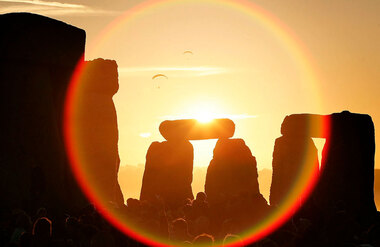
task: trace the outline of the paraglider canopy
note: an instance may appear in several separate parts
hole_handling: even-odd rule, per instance
[[[157,74],[153,76],[152,79],[155,79],[160,77],[168,79],[168,77],[166,75],[162,74]]]
[[[187,50],[183,52],[184,55],[189,54],[189,55],[193,55],[193,52],[189,50]]]

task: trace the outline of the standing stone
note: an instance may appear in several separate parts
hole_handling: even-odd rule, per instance
[[[321,163],[322,173],[317,189],[318,202],[323,209],[333,209],[337,204],[344,205],[349,212],[359,216],[363,219],[371,219],[376,213],[376,208],[374,200],[374,161],[375,147],[374,126],[370,115],[356,114],[345,111],[344,112],[331,114],[329,118],[331,132],[327,139],[323,150]]]
[[[280,180],[277,176],[287,177],[286,168],[276,174],[275,169],[280,160],[284,160],[293,159],[287,156],[296,152],[296,150],[292,151],[287,155],[279,155],[277,150],[282,146],[289,148],[294,145],[280,140],[289,138],[286,136],[305,136],[305,140],[309,137],[327,138],[323,149],[321,165],[321,175],[313,194],[314,201],[322,212],[328,212],[332,210],[336,210],[339,204],[340,209],[345,206],[345,210],[363,220],[369,219],[374,216],[376,212],[376,208],[374,200],[374,161],[375,147],[374,126],[371,117],[367,115],[351,113],[347,111],[326,115],[298,114],[287,116],[284,121],[281,128],[281,133],[285,136],[278,139],[276,143],[273,162],[274,166],[272,186],[277,187]],[[271,201],[279,196],[271,192]],[[305,141],[305,145],[309,145],[311,148],[311,143]]]
[[[272,182],[270,190],[270,206],[279,206],[288,195],[291,194],[297,181],[299,180],[301,176],[305,176],[304,171],[311,169],[313,171],[319,172],[318,152],[311,138],[304,135],[286,135],[276,139],[273,155],[272,170],[273,168],[272,178]],[[306,198],[299,198],[300,201]],[[319,174],[312,174],[315,175]]]
[[[144,172],[140,197],[140,200],[146,200],[154,203],[155,202],[162,199],[169,208],[175,208],[183,204],[184,201],[188,198],[193,199],[192,188],[191,186],[193,174],[193,145],[188,141],[165,141],[163,142],[153,142],[149,148],[146,157],[145,171]]]
[[[116,62],[112,60],[96,59],[92,61],[86,61],[83,73],[82,80],[80,80],[79,102],[75,109],[76,119],[76,134],[83,157],[84,162],[82,162],[83,170],[86,171],[86,178],[93,187],[92,189],[97,192],[99,197],[106,202],[111,201],[120,205],[123,204],[123,197],[117,179],[117,175],[119,167],[118,140],[118,131],[116,110],[112,98],[119,88],[117,66]]]
[[[379,212],[380,208],[380,169],[375,169],[374,174],[374,193],[375,203],[378,210]]]
[[[257,165],[255,157],[252,154],[250,150],[242,139],[219,139],[214,149],[213,159],[211,161],[207,171],[205,186],[205,190],[210,206],[220,204],[236,197],[252,197],[260,194],[259,189],[258,180]]]
[[[33,14],[25,13],[0,14],[0,106],[0,114],[2,118],[0,125],[2,131],[0,159],[0,192],[1,204],[14,208],[19,207],[32,210],[43,205],[48,208],[61,208],[83,204],[85,201],[73,177],[66,157],[63,140],[63,113],[64,101],[67,87],[76,64],[82,59],[85,45],[85,31],[59,21]]]

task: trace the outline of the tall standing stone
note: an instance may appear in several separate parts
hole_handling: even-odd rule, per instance
[[[351,113],[347,111],[327,115],[299,114],[287,116],[284,121],[281,128],[281,132],[284,136],[277,139],[275,149],[273,160],[273,174],[271,194],[271,202],[279,197],[278,192],[282,190],[280,197],[284,197],[286,192],[280,186],[282,180],[280,177],[288,178],[287,170],[297,162],[287,162],[293,160],[292,156],[305,153],[291,148],[296,146],[305,150],[309,148],[314,149],[308,138],[313,137],[322,138],[326,138],[326,142],[323,149],[322,156],[320,177],[316,187],[312,195],[317,206],[316,210],[322,210],[319,212],[328,212],[336,209],[338,205],[345,208],[349,213],[359,217],[364,220],[369,219],[375,215],[376,211],[373,188],[374,188],[374,161],[375,147],[374,126],[371,117],[367,115]],[[306,146],[301,147],[302,142],[296,145],[292,144],[297,136],[304,136],[304,145]],[[311,151],[310,158],[312,161],[315,151]],[[279,164],[285,164],[283,169],[278,169]],[[305,158],[297,158],[301,161]],[[286,150],[280,152],[277,150]],[[309,164],[313,165],[314,161]]]
[[[154,202],[158,200],[163,200],[169,208],[175,208],[181,205],[188,198],[193,199],[192,189],[191,185],[193,176],[193,146],[188,140],[178,140],[175,141],[153,142],[149,148],[146,157],[146,161],[141,190],[140,199]]]
[[[219,139],[215,145],[213,157],[207,170],[205,186],[205,191],[210,205],[223,203],[235,197],[252,197],[250,196],[260,195],[258,181],[257,165],[255,157],[252,154],[250,150],[242,139]]]
[[[310,137],[303,135],[285,135],[276,139],[273,155],[272,167],[273,171],[272,176],[272,182],[270,190],[270,205],[275,206],[279,206],[287,197],[291,193],[300,177],[306,175],[302,172],[308,170],[319,171],[318,153],[313,141]],[[299,200],[306,199],[300,197]]]
[[[116,111],[112,97],[119,89],[117,65],[113,60],[96,59],[91,61],[86,61],[82,77],[80,81],[79,101],[76,107],[76,126],[77,140],[83,156],[83,161],[82,165],[87,179],[100,198],[107,202],[112,201],[123,205],[123,197],[117,179],[117,175],[119,167],[118,140],[118,128]]]
[[[1,204],[12,207],[33,208],[43,205],[49,208],[61,208],[68,204],[72,206],[81,204],[85,201],[72,176],[67,160],[64,147],[62,131],[63,125],[63,109],[66,90],[76,64],[82,59],[85,45],[85,32],[80,29],[46,17],[27,13],[0,14],[0,96],[1,104],[0,113],[1,117],[0,126],[2,133],[0,148],[0,192]]]
[[[259,190],[257,166],[256,160],[248,147],[242,139],[219,139],[216,144],[214,150],[213,157],[207,170],[205,186],[205,190],[210,208],[210,217],[213,223],[212,227],[217,230],[226,220],[230,220],[236,224],[236,232],[241,232],[252,227],[263,219],[268,214],[268,206],[267,202],[261,194]]]
[[[321,208],[328,209],[334,208],[338,204],[343,204],[349,212],[363,217],[363,219],[371,219],[376,213],[376,208],[374,200],[374,163],[375,145],[374,126],[370,115],[356,114],[345,111],[344,112],[331,114],[329,118],[331,132],[327,139],[323,150],[321,166],[323,170],[321,176],[316,193]]]

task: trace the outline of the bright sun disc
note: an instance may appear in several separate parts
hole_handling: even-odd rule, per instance
[[[206,112],[202,112],[200,113],[196,116],[195,117],[196,120],[201,123],[207,123],[211,122],[214,118],[212,115],[214,114],[210,114]]]
[[[200,116],[196,118],[198,122],[202,123],[206,123],[210,122],[213,118],[206,116]]]
[[[220,109],[222,109],[222,107],[218,106],[213,102],[203,101],[193,105],[189,108],[185,118],[189,118],[196,119],[198,122],[203,123],[208,123],[214,119],[219,118],[226,114],[221,113]]]

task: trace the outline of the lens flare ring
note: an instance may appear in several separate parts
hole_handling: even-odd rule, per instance
[[[303,76],[305,83],[308,83],[311,92],[315,97],[316,103],[320,109],[322,109],[319,94],[318,81],[311,62],[311,59],[303,45],[296,37],[289,28],[274,16],[259,6],[249,1],[242,0],[152,0],[141,3],[130,9],[114,21],[105,29],[101,32],[89,49],[95,52],[103,43],[107,42],[107,38],[111,35],[118,29],[149,12],[156,11],[169,5],[182,4],[189,2],[197,2],[209,5],[223,6],[247,16],[256,23],[258,23],[268,30],[279,42],[294,60]],[[74,72],[68,90],[66,98],[64,120],[64,131],[66,147],[72,170],[81,188],[90,201],[94,204],[99,211],[111,224],[124,233],[139,241],[151,246],[166,246],[174,244],[154,236],[149,235],[130,223],[121,220],[123,216],[117,209],[111,207],[107,202],[102,199],[94,189],[92,185],[95,181],[89,181],[86,170],[82,164],[86,162],[86,158],[82,156],[80,143],[77,139],[76,134],[75,117],[77,105],[80,98],[81,84],[81,79],[85,70],[84,58],[82,58]],[[260,239],[268,235],[282,225],[292,216],[299,206],[297,198],[307,198],[314,187],[318,179],[318,172],[313,168],[305,168],[302,174],[296,182],[281,206],[275,210],[261,222],[241,234],[243,245],[247,245]],[[330,126],[326,122],[323,126]],[[234,246],[233,242],[228,246]],[[325,131],[329,131],[326,127]]]

